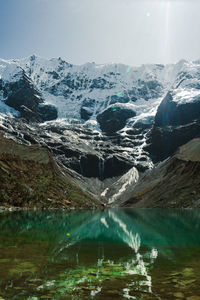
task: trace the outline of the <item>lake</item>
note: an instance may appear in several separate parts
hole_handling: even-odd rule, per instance
[[[62,211],[56,210],[4,212],[0,213],[0,300],[5,299],[35,300],[40,299],[101,299],[105,300],[114,299],[177,299],[200,300],[200,210],[128,209],[113,208],[100,211]]]

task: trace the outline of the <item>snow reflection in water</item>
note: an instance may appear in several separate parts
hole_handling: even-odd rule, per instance
[[[100,294],[106,299],[115,294],[115,299],[141,299],[163,299],[167,298],[172,291],[179,292],[184,285],[187,297],[194,295],[200,276],[200,261],[198,261],[200,245],[200,214],[196,211],[139,210],[123,209],[111,209],[102,211],[63,212],[55,211],[6,213],[1,215],[0,230],[0,291],[0,297],[12,299],[16,294],[19,299],[39,299],[43,296],[52,294],[54,299],[61,299],[67,295],[74,299],[98,298]]]

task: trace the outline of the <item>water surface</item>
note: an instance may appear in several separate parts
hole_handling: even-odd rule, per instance
[[[39,211],[5,212],[0,214],[0,299],[75,299],[79,300],[86,299],[181,299],[196,300],[200,299],[200,212],[195,210],[126,209],[112,209],[101,211]]]

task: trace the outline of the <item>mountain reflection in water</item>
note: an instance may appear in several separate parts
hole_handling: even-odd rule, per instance
[[[45,295],[51,299],[85,299],[89,297],[100,299],[111,299],[114,295],[116,299],[126,298],[131,299],[167,299],[179,292],[186,296],[198,295],[200,261],[199,257],[200,243],[200,213],[194,210],[126,209],[119,209],[115,208],[102,211],[38,211],[8,212],[0,214],[0,296],[4,299],[39,299]]]

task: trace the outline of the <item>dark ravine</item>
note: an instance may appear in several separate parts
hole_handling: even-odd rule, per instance
[[[27,145],[39,145],[47,148],[60,164],[74,172],[73,176],[81,178],[81,182],[85,181],[84,188],[91,190],[91,183],[87,184],[89,179],[90,183],[92,179],[98,180],[99,189],[93,188],[91,192],[95,193],[99,197],[101,193],[107,185],[107,179],[111,185],[117,179],[122,176],[134,166],[141,172],[148,169],[151,162],[147,152],[143,151],[138,157],[138,149],[143,143],[143,136],[140,132],[149,131],[149,127],[144,128],[136,127],[129,131],[124,136],[118,133],[111,135],[101,134],[86,128],[80,124],[73,124],[54,122],[40,124],[31,122],[28,124],[26,120],[19,118],[5,118],[0,126],[0,132],[8,138],[20,143]]]
[[[200,208],[200,138],[194,139],[185,145],[179,148],[176,154],[162,162],[152,170],[147,172],[139,181],[136,185],[131,198],[123,203],[122,206],[128,206],[140,208],[148,208],[152,207],[167,208],[189,208],[196,207]]]

